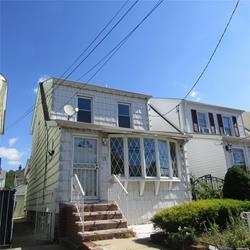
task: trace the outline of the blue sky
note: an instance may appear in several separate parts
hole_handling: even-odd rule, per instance
[[[207,61],[215,46],[235,5],[236,1],[170,1],[166,0],[132,37],[92,81],[98,85],[144,93],[159,97],[183,97],[195,80]],[[6,127],[11,124],[33,104],[36,96],[35,89],[40,78],[56,76],[60,76],[64,71],[88,44],[123,3],[121,1],[13,1],[1,0],[1,7],[0,71],[9,79],[9,90],[7,108]],[[237,11],[216,55],[204,76],[190,99],[247,110],[250,110],[250,34],[249,30],[250,18],[250,1],[241,1]],[[16,169],[19,162],[24,165],[31,149],[31,137],[30,133],[31,115],[15,126],[6,130],[4,135],[0,138],[0,156],[3,156],[3,169]],[[146,13],[156,3],[152,1],[140,1],[133,10],[114,31],[110,37],[95,52],[69,79],[75,80],[116,44]]]

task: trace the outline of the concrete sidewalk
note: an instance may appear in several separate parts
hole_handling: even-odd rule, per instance
[[[45,240],[45,238],[43,235],[35,234],[34,231],[34,227],[29,223],[24,220],[16,220],[14,223],[13,230],[13,234],[11,248],[8,249],[25,250],[67,250],[68,248],[61,246],[58,244],[52,244]]]
[[[164,247],[154,244],[150,241],[150,234],[154,232],[153,225],[151,224],[147,224],[143,225],[139,225],[131,226],[131,227],[136,234],[136,238],[120,239],[116,239],[100,241],[93,242],[97,245],[102,247],[103,249],[108,250],[143,250],[147,249],[152,250],[167,250]]]

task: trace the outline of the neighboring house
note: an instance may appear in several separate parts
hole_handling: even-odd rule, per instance
[[[241,110],[202,103],[198,102],[176,99],[151,98],[150,101],[151,109],[149,112],[149,116],[151,120],[152,129],[160,131],[172,131],[173,126],[168,125],[171,123],[192,137],[186,145],[187,155],[189,168],[189,172],[197,177],[209,174],[216,177],[224,178],[227,169],[233,166],[239,166],[245,170],[250,170],[250,153],[248,149],[244,138],[246,137],[242,116],[243,111]],[[180,104],[176,109],[175,107],[180,103]],[[167,112],[173,110],[169,113]]]
[[[246,145],[247,143],[248,151],[249,156],[250,154],[250,112],[244,112],[243,115],[243,119],[245,130],[246,135],[247,137],[245,141]]]
[[[0,157],[0,190],[3,189],[4,189],[5,185],[6,173],[3,169],[2,171],[1,162],[2,159]]]
[[[26,176],[28,184],[26,207],[29,219],[50,210],[51,205],[51,194],[55,198],[58,214],[58,204],[74,202],[74,174],[77,174],[85,194],[85,202],[96,205],[100,201],[107,201],[117,203],[125,216],[129,224],[142,223],[149,221],[153,214],[161,208],[171,206],[189,200],[188,183],[186,169],[186,160],[183,148],[188,138],[178,128],[170,133],[152,131],[148,115],[148,101],[150,96],[119,90],[54,78],[40,83],[38,92],[31,130],[32,136],[32,152]],[[72,116],[67,115],[63,109],[67,103],[78,109]]]
[[[0,135],[4,133],[4,129],[5,117],[6,111],[7,95],[8,83],[5,77],[1,74],[0,75]]]
[[[25,169],[22,169],[22,167],[20,164],[17,171],[16,169],[14,181],[14,185],[15,187],[20,185],[25,184],[25,177],[24,172],[25,174]]]

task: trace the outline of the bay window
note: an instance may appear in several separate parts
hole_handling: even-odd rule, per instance
[[[134,177],[136,177],[141,176],[142,172],[141,169],[141,165],[140,146],[140,139],[138,138],[128,138],[128,156],[129,172],[129,176]]]
[[[173,177],[178,177],[178,164],[177,160],[176,145],[174,142],[170,142],[170,148],[171,164],[173,173]]]
[[[111,154],[111,170],[112,174],[124,176],[124,149],[123,138],[111,138],[110,144]]]
[[[156,167],[155,143],[153,139],[144,139],[144,153],[146,169],[146,175],[148,176],[155,177],[157,176]]]
[[[152,177],[164,178],[169,177],[179,177],[178,162],[178,156],[177,143],[173,141],[169,141],[162,139],[158,139],[138,137],[121,136],[115,137],[112,136],[110,139],[110,154],[111,170],[111,174],[119,175],[126,178],[143,177],[143,178]]]
[[[168,177],[169,175],[169,166],[168,147],[167,142],[163,140],[159,140],[158,143],[159,156],[160,168],[160,172],[162,177]]]

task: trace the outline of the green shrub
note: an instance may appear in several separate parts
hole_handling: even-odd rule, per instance
[[[227,172],[225,178],[223,189],[223,197],[225,198],[229,198],[241,200],[250,200],[250,174],[238,167],[231,167]]]
[[[249,233],[246,221],[243,220],[239,218],[230,218],[230,220],[225,230],[221,230],[218,225],[217,225],[213,223],[211,224],[209,229],[207,229],[205,233],[199,238],[199,241],[204,244],[216,246],[219,249],[228,249],[228,248],[232,249],[245,248],[250,246],[250,233]]]
[[[178,232],[178,227],[186,227],[193,228],[197,234],[204,232],[205,228],[209,228],[209,225],[214,222],[221,227],[225,227],[227,223],[230,216],[234,217],[239,215],[241,211],[250,211],[250,201],[241,201],[229,199],[213,199],[209,200],[202,200],[190,202],[164,209],[155,214],[152,220],[156,228],[160,228],[166,232]]]
[[[178,250],[182,249],[186,249],[185,247],[195,243],[196,241],[196,236],[194,230],[191,228],[184,227],[184,228],[179,227],[177,232],[168,233],[166,236],[166,242],[167,246],[171,247],[171,249],[178,249]]]

